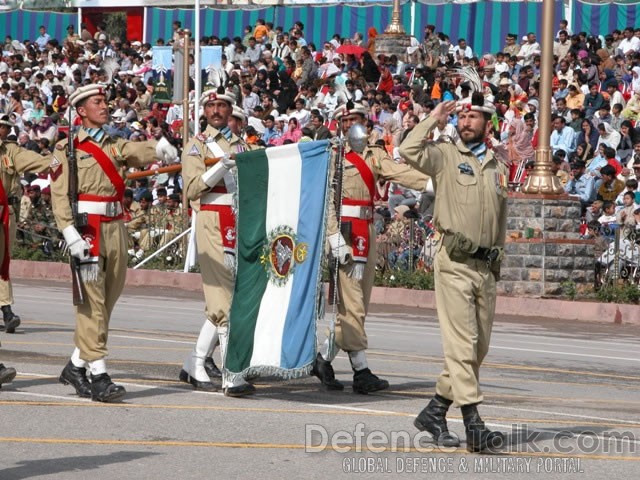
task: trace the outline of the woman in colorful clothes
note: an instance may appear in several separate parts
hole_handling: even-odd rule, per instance
[[[534,159],[535,153],[531,142],[532,138],[532,133],[521,119],[514,119],[509,123],[508,132],[508,137],[506,142],[509,162],[509,182],[517,183],[521,183],[523,179],[524,167],[527,161]]]

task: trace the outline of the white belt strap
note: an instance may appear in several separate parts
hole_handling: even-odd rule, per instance
[[[112,217],[117,217],[123,213],[123,208],[121,202],[104,202],[96,201],[78,200],[78,213],[84,213]]]
[[[221,193],[210,192],[203,194],[200,198],[200,204],[203,205],[209,204],[222,205],[232,205],[233,198],[231,193]]]
[[[342,205],[341,210],[341,216],[345,217],[349,217],[363,219],[371,219],[373,214],[372,213],[372,208],[368,206],[346,205]]]

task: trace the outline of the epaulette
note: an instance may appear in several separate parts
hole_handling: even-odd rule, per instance
[[[55,148],[57,150],[63,150],[65,149],[69,139],[65,138],[63,139],[62,139],[56,143]]]
[[[205,133],[199,133],[194,137],[201,142],[206,143],[209,137],[205,135],[203,134]]]

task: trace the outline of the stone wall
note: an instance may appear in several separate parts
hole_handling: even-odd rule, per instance
[[[510,194],[507,227],[507,241],[505,247],[505,256],[501,271],[501,280],[498,284],[498,294],[534,296],[552,296],[561,294],[561,283],[570,280],[577,284],[578,289],[586,289],[594,283],[595,241],[580,239],[579,231],[581,212],[580,202],[575,198],[564,195],[531,195],[515,193]],[[536,238],[524,238],[527,233],[533,233]]]

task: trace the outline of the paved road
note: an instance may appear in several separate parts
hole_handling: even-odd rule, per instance
[[[73,320],[69,288],[64,284],[19,281],[15,286],[16,310],[24,319],[17,335],[2,335],[1,361],[18,368],[18,378],[0,391],[0,479],[81,479],[311,478],[394,478],[403,475],[434,478],[530,478],[535,474],[549,478],[638,478],[640,474],[640,372],[640,327],[559,322],[553,320],[500,317],[495,325],[491,350],[482,373],[486,400],[480,411],[489,425],[510,433],[510,451],[507,455],[483,456],[469,454],[463,449],[441,453],[419,437],[411,422],[430,397],[443,359],[435,311],[374,306],[368,321],[370,365],[375,372],[389,379],[393,387],[385,393],[363,396],[351,393],[348,358],[341,354],[335,363],[338,376],[348,384],[342,393],[321,392],[312,378],[289,382],[258,380],[258,396],[244,399],[225,398],[222,394],[197,392],[177,381],[177,374],[203,320],[203,302],[198,293],[136,288],[123,297],[115,311],[110,338],[110,372],[129,392],[123,403],[105,405],[77,398],[56,380],[72,349]],[[453,409],[450,422],[451,429],[463,437],[460,411]]]

